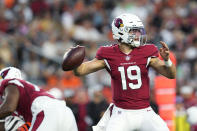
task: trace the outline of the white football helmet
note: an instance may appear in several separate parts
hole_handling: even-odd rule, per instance
[[[122,14],[114,19],[112,23],[112,29],[113,37],[115,40],[119,40],[120,42],[128,44],[134,47],[139,47],[141,45],[146,43],[146,35],[143,23],[142,22],[139,18],[138,16],[131,14]],[[137,37],[135,34],[132,34],[129,32],[133,30],[137,30],[139,31],[141,35]]]
[[[14,79],[12,78],[22,79],[21,71],[18,69],[14,67],[5,67],[7,68],[3,68],[0,72],[0,77],[3,79]]]

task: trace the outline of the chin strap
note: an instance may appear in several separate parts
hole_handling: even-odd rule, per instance
[[[143,40],[142,42],[143,36],[139,36],[139,40],[133,40],[135,39],[135,35],[131,35],[129,36],[128,37],[128,44],[129,44],[134,47],[138,47],[142,44]]]
[[[140,40],[138,41],[133,41],[133,45],[134,47],[138,47],[142,44],[140,44]]]

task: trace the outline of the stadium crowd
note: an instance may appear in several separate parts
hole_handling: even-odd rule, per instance
[[[72,72],[63,72],[61,69],[61,63],[62,57],[67,48],[77,45],[84,45],[86,48],[86,59],[94,58],[96,51],[99,46],[114,43],[112,38],[111,25],[112,19],[116,16],[124,12],[129,12],[138,15],[144,22],[148,40],[149,43],[153,43],[159,48],[159,41],[163,41],[167,43],[171,51],[175,54],[177,62],[177,75],[176,79],[177,83],[177,96],[176,100],[177,106],[177,111],[179,115],[188,107],[197,104],[197,0],[118,0],[114,1],[108,0],[2,0],[0,3],[0,69],[7,66],[14,66],[20,68],[23,72],[26,79],[41,86],[43,89],[50,90],[58,96],[67,100],[67,105],[72,108],[78,123],[78,127],[80,131],[90,131],[90,126],[97,123],[111,100],[110,88],[110,79],[109,75],[102,71],[88,75],[81,78],[74,76]],[[155,85],[152,79],[151,85]],[[150,74],[154,74],[151,69]],[[155,75],[151,75],[154,80]]]

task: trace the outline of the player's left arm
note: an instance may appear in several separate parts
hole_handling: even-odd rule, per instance
[[[176,76],[176,68],[175,66],[171,61],[169,57],[169,53],[170,53],[169,49],[166,43],[161,41],[160,42],[161,46],[162,44],[162,48],[160,48],[160,53],[161,57],[165,60],[163,61],[158,58],[159,57],[151,58],[150,62],[150,66],[152,67],[159,73],[170,79],[174,79]]]
[[[18,104],[19,98],[20,92],[19,94],[19,89],[14,85],[9,85],[5,88],[4,93],[4,98],[3,102],[0,106],[0,119],[10,115],[16,110]]]

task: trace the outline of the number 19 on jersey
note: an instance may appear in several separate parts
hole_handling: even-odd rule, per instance
[[[123,90],[127,90],[127,83],[126,79],[127,81],[126,77],[127,78],[130,80],[137,80],[137,84],[132,83],[128,83],[129,87],[132,89],[139,89],[141,87],[142,83],[141,76],[141,72],[140,68],[136,65],[132,66],[130,66],[125,70],[124,66],[122,66],[118,67],[118,71],[119,71],[121,76],[122,86]],[[136,74],[134,75],[130,72],[135,71],[136,71]],[[124,72],[126,71],[127,73]]]

